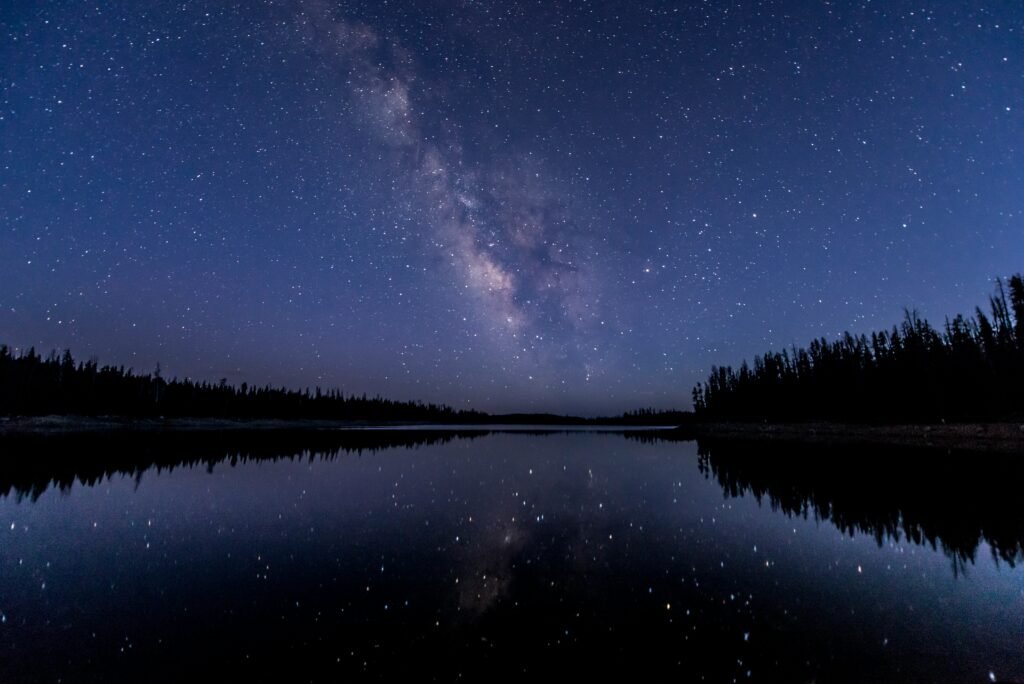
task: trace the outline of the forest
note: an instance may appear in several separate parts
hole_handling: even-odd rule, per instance
[[[708,380],[692,389],[695,411],[698,421],[781,421],[912,422],[1021,420],[1024,416],[1024,279],[1017,273],[1004,282],[997,278],[995,293],[989,297],[988,313],[977,307],[972,317],[956,316],[939,330],[910,310],[900,326],[858,337],[847,333],[839,340],[816,339],[805,348],[769,352],[739,367],[713,367]]]
[[[370,422],[475,422],[486,415],[475,411],[459,410],[443,405],[344,394],[339,390],[293,390],[268,386],[256,387],[244,383],[236,387],[225,380],[215,383],[163,378],[158,367],[153,374],[137,374],[123,367],[99,366],[96,360],[76,362],[69,350],[60,355],[52,351],[45,359],[32,348],[19,355],[5,345],[0,345],[0,415],[36,416],[43,415],[113,416],[136,417],[186,417],[252,419],[309,419]]]
[[[693,413],[645,408],[610,417],[586,418],[545,413],[491,414],[476,410],[454,409],[446,405],[344,394],[341,390],[316,388],[299,390],[267,386],[231,385],[224,378],[217,383],[187,379],[164,379],[158,366],[153,374],[139,374],[122,366],[100,366],[96,360],[76,361],[68,349],[61,354],[53,350],[44,358],[33,347],[19,354],[6,345],[0,345],[0,416],[41,416],[46,415],[141,418],[208,418],[229,419],[318,420],[376,424],[397,423],[556,425],[679,425]]]

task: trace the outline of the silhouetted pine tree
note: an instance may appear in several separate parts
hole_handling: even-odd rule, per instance
[[[770,352],[754,358],[752,367],[743,362],[737,372],[730,367],[714,367],[707,381],[692,390],[697,418],[708,420],[798,420],[894,421],[1018,419],[1024,417],[1024,279],[1017,273],[1005,283],[997,279],[995,294],[989,297],[989,314],[977,308],[973,319],[956,316],[939,332],[914,312],[907,311],[902,325],[856,338],[847,332],[839,341],[813,340],[806,349],[793,349],[791,353]]]
[[[443,405],[393,401],[389,399],[348,396],[336,389],[325,392],[319,387],[314,393],[267,386],[259,388],[244,383],[237,388],[223,379],[215,384],[190,380],[164,380],[158,365],[154,374],[137,375],[124,367],[99,366],[95,359],[76,364],[69,350],[59,356],[54,351],[45,360],[32,348],[18,355],[5,345],[0,345],[0,415],[81,415],[86,416],[258,418],[409,422],[478,422],[486,415],[474,411],[456,410]]]

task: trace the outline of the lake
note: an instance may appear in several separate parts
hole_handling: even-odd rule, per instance
[[[437,681],[595,676],[687,681],[827,681],[958,682],[1024,681],[1024,512],[1019,504],[1024,472],[1019,456],[869,447],[790,446],[775,443],[670,441],[658,433],[415,430],[256,434],[98,435],[8,438],[0,449],[0,681],[183,681],[219,665],[243,680],[417,679]]]

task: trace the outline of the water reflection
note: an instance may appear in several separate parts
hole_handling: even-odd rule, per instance
[[[749,496],[783,514],[828,522],[847,534],[870,534],[880,546],[890,541],[906,541],[940,550],[951,559],[955,573],[976,561],[979,546],[986,544],[993,558],[1013,566],[1024,560],[1024,517],[1018,500],[1024,480],[1024,460],[1015,455],[879,446],[849,446],[733,440],[699,440],[698,470],[717,482],[727,497]],[[394,430],[242,430],[153,433],[137,432],[0,436],[0,495],[35,500],[51,486],[66,492],[74,485],[93,486],[113,477],[133,477],[138,483],[149,470],[155,474],[200,466],[211,472],[219,464],[231,465],[268,460],[334,460],[347,454],[372,454],[384,450],[446,444],[453,441],[479,439],[503,430],[478,429],[444,430],[426,428]],[[617,433],[642,443],[675,442],[671,432],[626,430]],[[515,430],[517,435],[540,437],[565,433],[558,430]],[[509,544],[519,537],[512,529]]]
[[[133,435],[20,439],[1,443],[0,513],[0,681],[176,681],[206,665],[228,666],[236,679],[502,679],[536,675],[734,681],[976,681],[1024,674],[1024,593],[1020,570],[1020,515],[1001,504],[974,506],[973,489],[986,481],[979,475],[958,478],[954,464],[1000,475],[985,491],[1000,497],[1012,490],[1013,464],[989,465],[959,455],[936,457],[950,471],[932,480],[921,454],[781,451],[761,445],[700,444],[594,434],[450,433],[424,430],[396,432]],[[932,545],[973,566],[966,577],[955,578]],[[937,512],[953,498],[973,511]],[[990,562],[984,544],[991,544],[999,564]],[[934,492],[925,496],[914,483],[928,483]]]
[[[67,492],[73,485],[94,486],[115,476],[130,476],[140,480],[147,471],[162,472],[202,466],[211,471],[218,464],[234,465],[263,460],[333,460],[345,454],[373,453],[393,448],[408,448],[485,437],[489,430],[315,430],[311,429],[242,430],[148,432],[143,431],[0,435],[0,495],[35,500],[51,486]]]
[[[749,495],[788,515],[827,521],[851,536],[857,533],[874,536],[879,546],[894,541],[907,541],[940,549],[953,561],[954,573],[975,562],[980,545],[987,544],[993,559],[1014,565],[1024,559],[1024,515],[1019,502],[1024,481],[1024,461],[1019,456],[885,447],[828,447],[794,444],[779,445],[771,442],[701,441],[699,445],[699,468],[715,479],[729,498]]]

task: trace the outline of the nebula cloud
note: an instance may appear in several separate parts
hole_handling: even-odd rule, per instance
[[[305,0],[295,18],[297,30],[303,41],[327,59],[345,77],[352,108],[379,142],[393,153],[397,173],[409,189],[417,212],[432,232],[428,240],[453,270],[458,286],[488,319],[490,332],[524,350],[530,349],[539,356],[545,354],[545,333],[578,338],[599,320],[596,280],[589,272],[588,250],[579,243],[581,235],[573,229],[562,198],[543,184],[536,162],[508,157],[482,165],[468,164],[458,139],[429,130],[416,109],[417,94],[429,87],[418,76],[413,55],[369,26],[339,18],[323,0]]]

